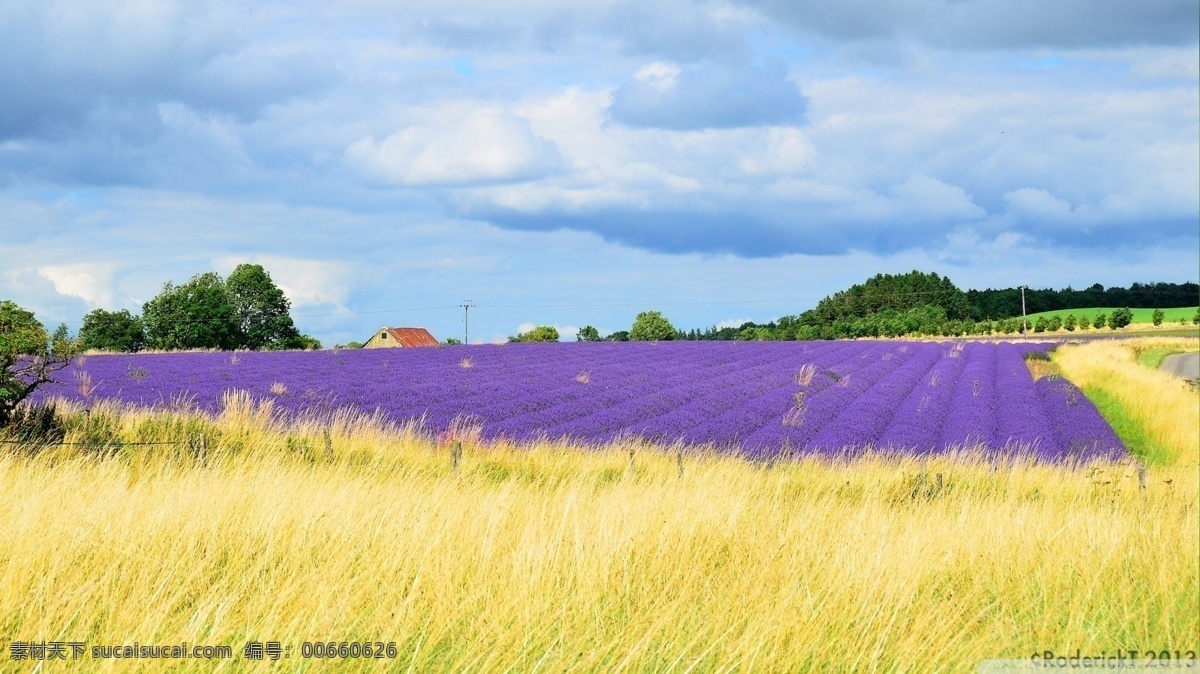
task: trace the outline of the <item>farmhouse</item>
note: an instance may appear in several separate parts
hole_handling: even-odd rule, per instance
[[[362,348],[375,348],[418,347],[437,346],[438,342],[426,328],[402,327],[382,327],[374,333],[370,339],[364,344]]]

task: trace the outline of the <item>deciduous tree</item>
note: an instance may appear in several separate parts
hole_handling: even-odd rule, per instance
[[[256,264],[240,264],[230,275],[225,283],[235,315],[242,348],[257,350],[267,349],[306,348],[290,316],[290,301],[276,285],[263,267]]]
[[[242,344],[237,313],[228,289],[218,274],[210,272],[192,277],[188,282],[178,286],[168,282],[157,296],[143,305],[143,321],[145,328],[147,346],[158,349],[234,349]]]
[[[123,309],[119,311],[112,312],[101,309],[96,309],[84,316],[83,321],[78,337],[81,348],[118,352],[136,352],[142,348],[145,340],[144,329],[140,318]]]
[[[54,373],[67,366],[74,352],[74,341],[67,336],[65,325],[56,330],[54,339],[49,339],[43,326],[32,313],[5,299],[0,302],[0,429],[8,426],[18,405],[28,398],[40,385],[54,381]]]
[[[556,328],[549,326],[538,326],[528,331],[518,335],[516,341],[523,342],[557,342],[560,336]]]
[[[673,340],[676,336],[676,331],[672,324],[659,311],[647,311],[638,313],[629,331],[629,341],[638,341]]]

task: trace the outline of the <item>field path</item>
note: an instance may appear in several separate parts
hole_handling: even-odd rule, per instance
[[[1177,354],[1168,356],[1162,361],[1161,369],[1180,377],[1194,381],[1200,381],[1200,353],[1188,353],[1186,354]]]

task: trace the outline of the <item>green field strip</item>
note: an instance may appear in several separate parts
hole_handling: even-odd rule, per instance
[[[1116,395],[1101,387],[1089,386],[1083,389],[1085,395],[1095,406],[1130,452],[1149,466],[1161,466],[1171,464],[1171,453],[1169,449],[1155,442],[1149,435],[1140,420],[1123,406]]]
[[[1072,313],[1077,319],[1085,315],[1091,320],[1099,313],[1103,313],[1109,317],[1116,307],[1091,307],[1078,309],[1063,309],[1029,314],[1027,318],[1031,323],[1039,318],[1049,319],[1056,316],[1063,320]],[[1198,306],[1162,309],[1164,313],[1163,327],[1178,326],[1180,319],[1184,319],[1185,323],[1190,326],[1198,308]],[[1154,308],[1131,308],[1134,323],[1152,323]]]

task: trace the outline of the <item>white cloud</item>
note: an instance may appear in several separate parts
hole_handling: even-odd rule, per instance
[[[350,145],[345,152],[346,161],[363,175],[379,182],[404,185],[446,185],[510,181],[539,177],[554,169],[560,160],[554,143],[534,135],[527,120],[505,110],[497,108],[475,109],[470,103],[442,109],[426,121],[410,126],[379,141],[372,137],[361,138]]]
[[[1053,195],[1045,189],[1030,188],[1026,187],[1005,194],[1005,201],[1008,207],[1008,212],[1018,216],[1035,218],[1040,222],[1063,222],[1071,218],[1073,211],[1070,203],[1063,199]]]
[[[719,322],[714,326],[719,330],[729,328],[738,328],[745,323],[753,321],[749,318],[743,318],[739,319],[727,319]]]
[[[986,211],[977,205],[966,191],[960,187],[920,174],[913,174],[906,182],[890,187],[889,194],[896,200],[914,217],[935,220],[966,221],[980,219],[986,216]]]
[[[71,264],[37,267],[37,274],[52,283],[55,291],[61,295],[82,299],[90,308],[111,307],[113,299],[112,280],[114,265],[110,263],[79,263]]]
[[[241,263],[260,264],[271,275],[272,279],[292,303],[293,308],[317,306],[330,306],[343,309],[353,283],[353,266],[344,262],[303,259],[266,255],[256,255],[247,257],[227,256],[213,260],[213,267],[226,276]]]
[[[665,93],[673,89],[676,85],[677,79],[682,71],[680,67],[672,63],[654,62],[639,69],[634,75],[634,79],[649,88],[660,93]]]

